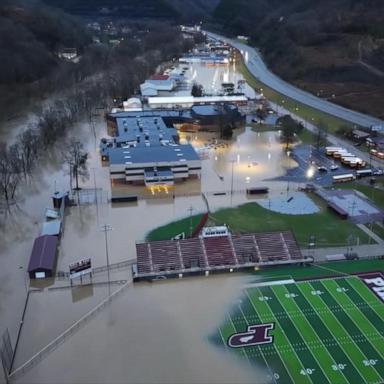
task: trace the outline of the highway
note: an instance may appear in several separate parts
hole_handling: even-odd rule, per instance
[[[254,77],[269,87],[282,94],[301,103],[339,118],[364,127],[369,127],[373,125],[382,125],[384,128],[384,121],[371,116],[356,112],[317,97],[309,93],[297,88],[281,79],[270,71],[265,64],[257,50],[254,48],[231,39],[206,31],[207,35],[212,38],[226,42],[240,51],[244,59],[245,64]]]

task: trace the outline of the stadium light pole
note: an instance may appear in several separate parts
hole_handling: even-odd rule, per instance
[[[231,199],[230,203],[232,208],[233,187],[234,170],[234,166],[235,160],[233,160],[235,159],[231,160],[231,189],[230,194],[231,198],[230,201]]]
[[[190,215],[190,237],[192,237],[192,228],[193,230],[192,221],[192,214],[193,210],[194,210],[192,206],[191,205],[189,209]]]
[[[105,224],[101,227],[101,231],[104,232],[105,238],[106,256],[107,265],[108,281],[108,286],[110,289],[110,279],[109,262],[109,258],[108,243],[108,239],[107,232],[111,231],[113,229],[109,224]]]
[[[291,160],[291,156],[290,158],[291,152],[291,151],[288,150],[286,153],[287,153],[288,159],[288,171],[290,170]],[[289,193],[290,187],[290,177],[288,174],[287,181],[287,198]]]

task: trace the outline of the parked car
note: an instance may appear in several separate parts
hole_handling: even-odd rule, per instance
[[[338,165],[334,164],[330,166],[330,170],[333,171],[337,170],[339,168]]]
[[[317,168],[319,172],[327,172],[328,171],[326,167],[324,166],[320,166]]]

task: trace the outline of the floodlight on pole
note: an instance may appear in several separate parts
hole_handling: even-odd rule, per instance
[[[101,231],[104,232],[105,238],[105,243],[106,257],[107,265],[108,281],[108,285],[110,284],[110,280],[109,261],[109,256],[108,243],[108,239],[107,232],[112,231],[113,229],[109,224],[105,224],[101,227]]]

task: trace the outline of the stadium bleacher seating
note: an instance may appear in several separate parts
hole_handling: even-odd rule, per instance
[[[240,235],[198,238],[151,242],[137,244],[137,269],[139,274],[156,273],[187,270],[193,268],[203,269],[224,266],[240,266],[251,263],[277,262],[303,259],[301,253],[293,234],[289,231],[249,234]]]
[[[207,254],[208,260],[210,266],[231,265],[236,264],[235,257],[232,250],[227,236],[223,236],[219,237],[210,237],[204,239],[204,243]]]
[[[178,250],[176,241],[160,241],[156,242],[153,242],[150,244],[152,257],[153,269],[155,271],[159,271],[180,270],[181,268],[180,256]]]
[[[199,238],[192,238],[190,239],[186,239],[179,242],[182,256],[184,263],[185,268],[200,267],[204,267],[206,266],[203,249]]]
[[[151,272],[151,268],[152,264],[150,260],[149,253],[148,249],[149,247],[147,243],[141,243],[136,245],[137,255],[137,263],[138,271],[142,273],[147,273]]]
[[[239,264],[243,264],[251,262],[259,262],[259,252],[257,248],[257,245],[254,240],[254,237],[251,233],[251,235],[232,236],[232,240]]]

